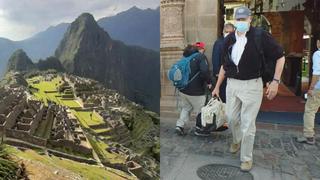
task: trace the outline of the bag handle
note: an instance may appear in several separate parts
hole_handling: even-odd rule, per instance
[[[212,97],[212,99],[216,99],[221,102],[222,102],[221,98],[219,96],[216,96]]]
[[[223,101],[219,98],[221,97],[212,97],[207,104],[207,106],[209,106],[213,104],[214,100],[219,100],[217,101],[221,102]]]

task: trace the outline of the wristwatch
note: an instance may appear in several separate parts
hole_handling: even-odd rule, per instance
[[[278,79],[273,78],[275,79],[272,80],[276,82],[279,84],[282,82]]]

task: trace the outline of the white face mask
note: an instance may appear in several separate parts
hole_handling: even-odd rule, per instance
[[[224,36],[225,37],[229,35],[231,33],[225,33]]]

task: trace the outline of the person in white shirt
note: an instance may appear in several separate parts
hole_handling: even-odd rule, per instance
[[[317,41],[317,46],[318,50],[314,53],[312,59],[313,65],[312,70],[313,68],[313,74],[311,83],[307,95],[308,93],[307,101],[305,105],[304,119],[304,123],[303,136],[298,138],[297,139],[298,142],[303,143],[311,144],[311,145],[315,144],[315,136],[314,138],[315,133],[314,129],[315,119],[315,114],[317,113],[320,106],[320,78],[319,80],[320,74],[320,38],[318,38]]]
[[[211,96],[219,96],[219,89],[223,81],[227,76],[226,101],[226,113],[229,126],[232,132],[232,143],[230,147],[230,153],[237,153],[240,149],[240,158],[241,164],[240,169],[243,171],[249,171],[252,169],[253,157],[253,150],[256,128],[255,123],[261,104],[263,96],[263,81],[268,82],[266,94],[268,99],[272,100],[277,94],[281,76],[285,61],[283,54],[283,49],[274,39],[269,33],[261,29],[255,28],[250,25],[252,19],[251,12],[247,7],[239,7],[235,12],[235,20],[236,32],[230,34],[225,38],[224,45],[222,52],[223,64],[219,72],[219,77]],[[272,68],[263,65],[266,63],[273,64]],[[273,72],[266,75],[267,70]],[[260,38],[259,45],[256,38]],[[259,51],[260,46],[263,52]]]

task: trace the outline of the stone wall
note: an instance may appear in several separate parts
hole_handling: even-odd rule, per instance
[[[73,150],[73,151],[81,153],[87,155],[91,155],[92,153],[92,149],[84,146],[82,145],[76,145],[74,141],[64,139],[61,139],[57,140],[49,140],[49,143],[53,146],[55,147],[66,148]]]
[[[161,96],[173,96],[175,91],[175,89],[171,82],[171,81],[168,80],[167,74],[169,69],[174,62],[181,58],[182,54],[182,50],[172,50],[170,51],[161,51],[160,54],[161,68],[160,66],[161,80]]]
[[[29,132],[30,132],[30,124],[20,123],[22,122],[17,122],[16,127],[17,125],[17,129],[22,131]]]
[[[6,136],[8,137],[17,139],[34,144],[36,145],[45,147],[47,143],[47,141],[48,140],[44,139],[30,135],[28,132],[22,131],[11,129],[6,129]]]
[[[34,134],[35,130],[38,128],[39,124],[42,119],[43,115],[43,113],[45,109],[43,104],[41,104],[41,106],[34,118],[32,122],[31,123],[30,130],[30,134]]]
[[[24,109],[26,105],[26,101],[25,100],[21,100],[19,104],[15,106],[11,112],[9,113],[6,119],[6,122],[5,127],[9,129],[10,129],[16,124],[16,120],[19,115]]]
[[[13,95],[9,95],[5,97],[4,97],[1,102],[0,105],[0,114],[4,113],[7,108],[10,103],[11,105],[11,103],[15,98],[15,96]]]
[[[48,150],[49,153],[55,155],[55,156],[64,158],[73,160],[74,161],[85,163],[90,164],[97,164],[97,162],[93,159],[88,159],[77,156],[75,156],[68,154],[56,151]]]
[[[185,5],[184,12],[184,25],[185,43],[188,44],[193,43],[199,41],[205,42],[206,46],[206,55],[211,65],[211,61],[213,44],[216,39],[217,39],[218,35],[218,31],[219,25],[218,27],[219,11],[219,4],[218,0],[196,0],[198,1],[190,0],[186,0]],[[212,68],[210,64],[210,69]]]

